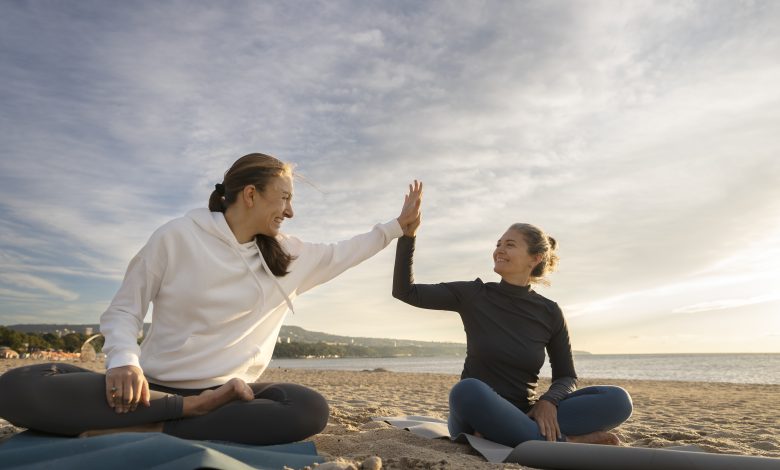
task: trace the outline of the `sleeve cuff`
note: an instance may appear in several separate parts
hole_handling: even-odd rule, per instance
[[[540,397],[539,400],[544,400],[549,402],[558,407],[558,400],[555,399],[549,396],[544,395]]]
[[[379,224],[380,229],[388,236],[390,240],[403,236],[403,231],[398,220],[395,218],[383,224]]]
[[[140,368],[139,356],[134,353],[128,351],[126,352],[122,352],[116,353],[107,358],[106,363],[106,370],[119,367],[128,366],[135,366]]]

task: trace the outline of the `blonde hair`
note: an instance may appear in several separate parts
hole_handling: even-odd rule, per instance
[[[559,258],[555,251],[557,247],[557,243],[555,239],[547,234],[540,228],[530,224],[524,223],[516,223],[510,226],[510,229],[519,232],[523,237],[528,247],[528,254],[533,255],[542,255],[541,261],[535,266],[530,275],[530,282],[550,285],[549,280],[544,278],[556,269],[559,262]]]

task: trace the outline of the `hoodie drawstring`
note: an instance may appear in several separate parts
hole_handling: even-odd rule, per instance
[[[195,216],[191,216],[194,221],[208,231],[228,243],[243,262],[248,270],[254,278],[260,291],[262,300],[263,290],[262,283],[256,272],[252,269],[248,262],[239,249],[234,235],[230,230],[223,213],[215,212],[209,212],[208,222],[201,222],[200,217]],[[262,267],[270,277],[278,290],[282,295],[290,311],[295,314],[292,302],[282,287],[276,276],[271,272],[257,244],[253,243],[259,255]],[[224,224],[224,227],[219,226]]]
[[[260,257],[261,265],[266,272],[270,277],[274,283],[276,287],[282,295],[285,300],[288,307],[291,313],[295,313],[292,303],[288,296],[282,287],[276,276],[271,272],[270,267],[266,263],[262,254],[258,246],[257,248],[258,254]],[[259,279],[255,274],[255,277],[259,284]]]
[[[265,261],[262,253],[256,245],[262,268],[266,271],[283,297],[290,311],[294,314],[294,309],[291,301],[274,274],[270,270]],[[254,278],[262,295],[262,283],[257,274],[251,267],[245,257],[240,252],[237,247],[231,244],[234,250],[239,256],[247,268]]]

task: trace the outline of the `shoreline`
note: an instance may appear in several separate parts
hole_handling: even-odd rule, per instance
[[[640,380],[748,384],[773,384],[780,385],[780,354],[763,354],[759,355],[708,355],[686,356],[662,355],[642,356],[575,356],[575,366],[580,378],[589,379]],[[384,358],[358,359],[347,358],[315,359],[275,359],[271,361],[270,367],[343,370],[357,370],[381,368],[399,372],[428,372],[450,374],[461,374],[464,358],[436,357],[428,358]],[[552,371],[548,363],[544,363],[539,373],[540,377],[550,377]]]
[[[490,465],[466,445],[442,440],[428,440],[370,419],[377,416],[424,415],[446,419],[448,410],[447,402],[449,389],[459,380],[458,375],[424,372],[354,371],[272,367],[261,376],[263,381],[299,383],[318,391],[327,399],[331,409],[329,422],[324,431],[310,439],[327,460],[359,462],[373,455],[381,456],[386,468],[524,468],[516,464]],[[741,384],[706,382],[609,379],[588,379],[579,380],[579,387],[600,384],[618,385],[629,391],[634,402],[634,415],[615,431],[625,445],[641,447],[664,447],[682,445],[696,445],[708,452],[773,457],[780,457],[780,385],[766,384]],[[43,362],[25,359],[0,359],[0,374],[11,368]],[[94,362],[63,361],[103,373],[103,364]],[[20,431],[6,422],[0,420],[0,437]],[[538,388],[541,394],[549,385],[549,379],[541,379]]]

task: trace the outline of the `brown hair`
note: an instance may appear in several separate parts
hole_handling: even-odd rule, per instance
[[[509,228],[521,233],[528,247],[528,254],[533,255],[542,254],[542,260],[534,268],[530,274],[530,282],[549,285],[549,281],[545,279],[545,276],[556,269],[559,261],[559,257],[555,252],[557,245],[557,241],[538,227],[525,223],[515,223]]]
[[[209,208],[211,212],[223,212],[236,201],[239,194],[247,185],[253,185],[261,193],[273,178],[287,175],[292,176],[292,166],[273,157],[262,153],[251,153],[238,159],[225,174],[222,183],[217,184],[209,199]],[[255,241],[272,273],[277,276],[283,276],[288,274],[289,263],[296,258],[286,252],[274,237],[261,234],[255,235]]]

